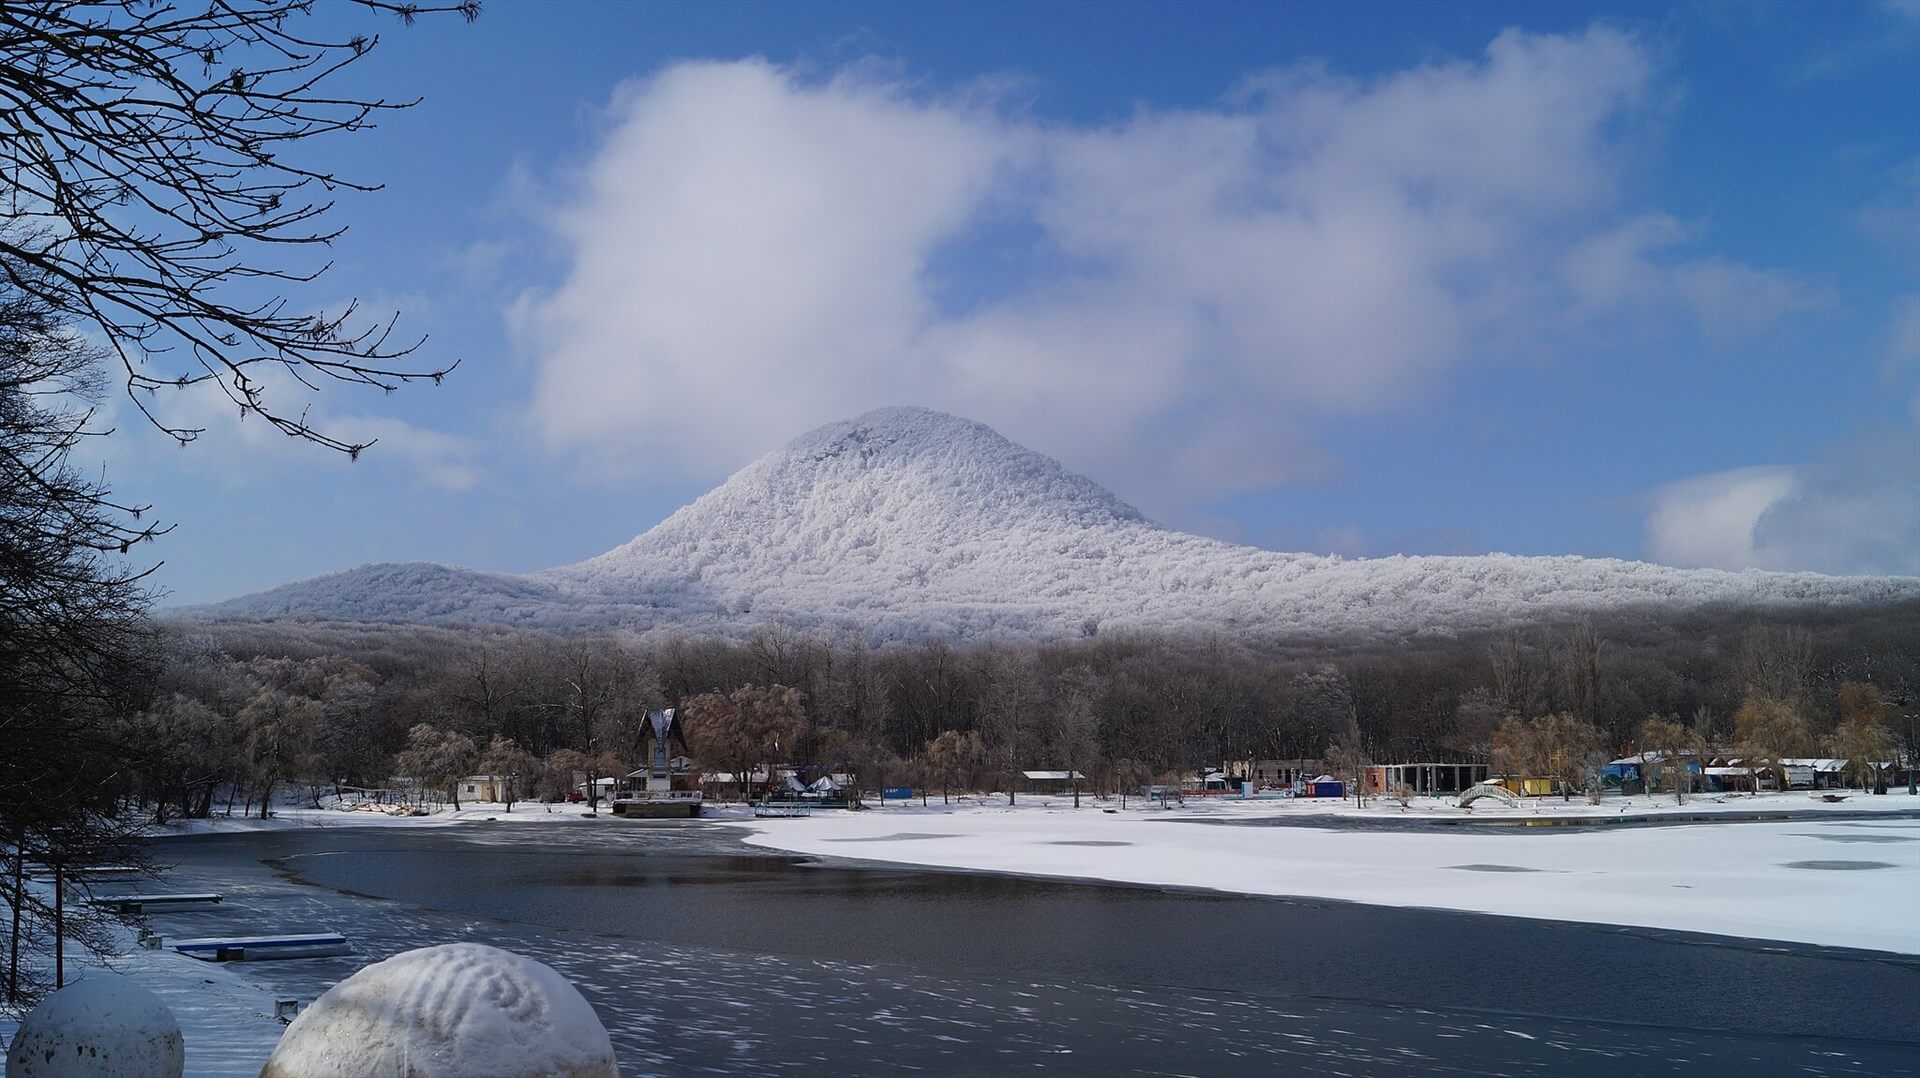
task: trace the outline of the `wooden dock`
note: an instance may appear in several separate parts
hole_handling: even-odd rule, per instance
[[[256,961],[335,956],[351,953],[351,949],[345,936],[337,932],[267,936],[231,937],[212,937],[173,941],[167,946],[178,953],[204,961]]]

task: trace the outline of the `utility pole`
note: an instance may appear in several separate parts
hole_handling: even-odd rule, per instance
[[[54,928],[55,950],[56,991],[64,986],[64,959],[63,860],[57,854],[52,861],[54,892]]]
[[[1909,723],[1909,739],[1905,748],[1905,761],[1908,778],[1909,796],[1920,796],[1920,775],[1916,774],[1916,747],[1920,742],[1920,737],[1916,737],[1917,729],[1916,719],[1920,717],[1920,712],[1911,711],[1912,698],[1904,693],[1896,702]]]
[[[22,904],[24,892],[24,863],[26,852],[26,833],[23,825],[14,851],[13,884],[11,907],[12,920],[9,946],[7,999],[9,1003],[18,1003],[18,971],[21,928]]]

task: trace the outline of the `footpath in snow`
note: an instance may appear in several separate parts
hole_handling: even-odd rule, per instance
[[[751,821],[751,844],[795,853],[923,866],[1566,920],[1920,954],[1920,820],[1896,814],[1920,808],[1920,800],[1901,793],[1828,804],[1800,794],[1693,801],[1685,806],[1613,798],[1599,806],[1552,801],[1472,814],[1475,822],[1591,816],[1728,815],[1729,821],[1610,827],[1391,827],[1392,822],[1466,816],[1443,802],[1373,803],[1362,811],[1328,802],[1214,802],[1169,810],[1151,807],[1109,812],[1086,797],[1077,811],[1065,800],[957,807],[892,806],[874,811],[819,813],[807,818]],[[1776,822],[1733,822],[1740,813],[1817,811],[1816,818]],[[1341,817],[1380,820],[1382,830],[1357,828]]]

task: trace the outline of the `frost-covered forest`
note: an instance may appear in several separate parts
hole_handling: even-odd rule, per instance
[[[1920,681],[1920,609],[1910,605],[1759,621],[1747,616],[1701,615],[1653,628],[1637,622],[1563,622],[1407,647],[1253,647],[1225,635],[1115,634],[1056,642],[904,643],[876,648],[857,634],[830,636],[771,629],[742,640],[320,622],[172,624],[159,643],[159,688],[134,723],[151,756],[125,790],[161,817],[256,807],[271,787],[381,786],[400,773],[429,777],[518,768],[530,793],[559,795],[578,769],[621,774],[637,765],[645,710],[749,684],[799,689],[808,727],[788,760],[862,774],[862,781],[930,781],[934,762],[983,787],[1020,768],[1073,767],[1108,780],[1248,757],[1321,757],[1340,744],[1379,760],[1480,759],[1494,752],[1503,721],[1568,716],[1593,728],[1599,751],[1629,751],[1648,717],[1661,717],[1730,751],[1747,734],[1733,719],[1756,700],[1779,704],[1796,726],[1783,755],[1831,745],[1862,686],[1871,686],[1880,727],[1900,739]]]
[[[875,641],[1009,637],[1041,639],[1115,632],[1224,632],[1243,637],[1393,640],[1500,628],[1542,614],[1636,614],[1653,624],[1678,611],[1728,604],[1772,611],[1920,599],[1920,579],[1684,569],[1604,558],[1487,556],[1350,559],[1239,546],[1161,527],[1097,484],[977,423],[922,408],[888,408],[816,429],[737,472],[728,481],[622,547],[579,563],[523,576],[427,564],[384,564],[302,581],[193,612],[208,618],[306,618],[500,624],[551,629],[618,628],[641,633],[745,636],[771,625],[861,633]]]

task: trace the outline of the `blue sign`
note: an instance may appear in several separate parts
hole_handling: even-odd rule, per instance
[[[882,799],[906,800],[915,796],[913,787],[895,787],[882,789]]]

